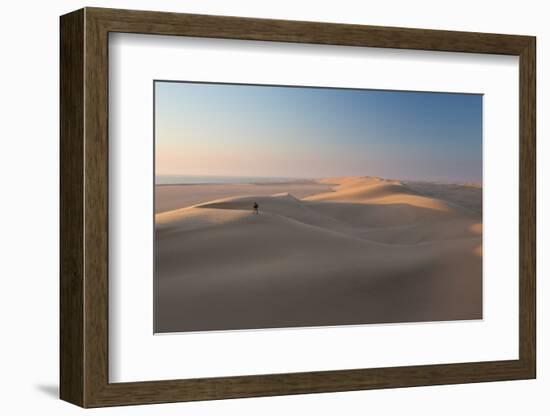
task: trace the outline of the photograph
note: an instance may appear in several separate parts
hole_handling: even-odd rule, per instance
[[[154,85],[154,143],[155,163],[154,332],[162,333],[427,322],[482,319],[482,179],[483,95],[478,94],[273,85],[256,85],[155,80]]]

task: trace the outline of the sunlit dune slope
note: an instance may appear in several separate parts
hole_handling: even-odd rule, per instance
[[[371,323],[476,319],[481,317],[481,215],[455,202],[423,194],[398,181],[352,177],[326,179],[321,182],[333,184],[333,190],[299,200],[290,194],[263,195],[226,198],[156,215],[157,327],[158,332]],[[253,202],[258,202],[260,212],[257,216],[252,211]]]

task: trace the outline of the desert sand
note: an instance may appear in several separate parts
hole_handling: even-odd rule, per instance
[[[481,186],[398,181],[372,177],[329,178],[313,182],[260,185],[176,185],[156,187],[156,332],[172,332],[435,321],[481,319],[482,315],[482,225]],[[259,203],[259,215],[252,212],[254,202]]]
[[[249,196],[262,195],[267,196],[279,193],[288,192],[298,198],[301,198],[323,192],[330,191],[332,186],[314,181],[306,180],[308,181],[299,181],[272,183],[214,184],[188,184],[166,185],[157,185],[155,192],[155,213],[164,212],[205,202],[235,196]]]

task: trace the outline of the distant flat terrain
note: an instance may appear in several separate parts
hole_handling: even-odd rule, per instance
[[[433,321],[482,319],[482,190],[477,186],[389,180],[371,177],[327,178],[316,182],[255,185],[169,185],[156,187],[156,332],[168,332]],[[254,201],[259,205],[259,215],[252,212]]]

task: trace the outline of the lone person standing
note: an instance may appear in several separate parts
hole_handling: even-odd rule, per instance
[[[259,209],[258,211],[259,206],[257,202],[254,202],[253,209],[253,213],[255,214],[259,214]]]

